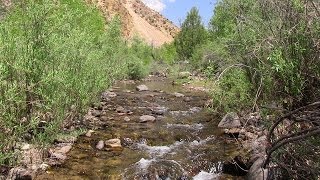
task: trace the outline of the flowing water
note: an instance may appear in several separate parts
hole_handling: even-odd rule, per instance
[[[106,114],[104,118],[100,116],[101,126],[97,125],[95,132],[91,137],[80,136],[70,152],[68,154],[68,158],[65,163],[57,167],[53,167],[46,172],[38,176],[37,179],[158,179],[164,179],[168,180],[181,179],[194,179],[198,180],[215,179],[241,179],[241,177],[234,177],[222,173],[223,163],[233,158],[239,151],[238,146],[225,140],[221,135],[221,131],[216,127],[220,119],[216,118],[211,112],[204,107],[205,102],[210,98],[206,92],[198,92],[185,89],[182,86],[172,85],[171,81],[164,79],[157,78],[135,84],[122,82],[115,85],[113,91],[118,95],[110,99],[104,106],[102,111]],[[107,140],[114,138],[119,138],[123,147],[123,151],[106,151],[97,149],[96,144],[101,140]],[[152,115],[156,117],[156,122],[139,123],[139,117],[142,115]],[[148,86],[151,91],[141,92],[136,92],[135,87],[140,84],[144,84]],[[126,114],[116,112],[115,109],[121,105],[126,111],[131,113]],[[177,98],[173,93],[180,92],[186,96]],[[126,116],[131,120],[124,121]]]

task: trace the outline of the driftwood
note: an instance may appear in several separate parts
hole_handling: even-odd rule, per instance
[[[273,152],[282,147],[290,143],[294,143],[298,141],[304,141],[310,137],[314,137],[320,134],[320,101],[307,105],[299,108],[285,114],[277,119],[270,129],[267,136],[267,140],[269,145],[266,151],[267,156],[262,166],[264,169],[268,166],[272,157]],[[286,119],[291,123],[290,126],[297,125],[294,127],[300,127],[291,131],[290,127],[285,127],[288,134],[283,135],[279,138],[274,137],[275,131],[284,121]],[[282,167],[281,162],[278,166]]]

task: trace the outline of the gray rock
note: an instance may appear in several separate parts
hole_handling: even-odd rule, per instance
[[[72,149],[72,145],[66,145],[62,146],[62,147],[57,149],[55,152],[58,153],[62,154],[66,154]]]
[[[197,113],[201,111],[203,109],[199,107],[193,107],[188,110],[192,113]]]
[[[105,93],[104,91],[101,95],[101,99],[107,101],[110,99],[108,98],[113,98],[117,96],[117,94],[113,92],[107,91]]]
[[[101,140],[97,143],[96,147],[97,149],[102,150],[104,147],[104,141]]]
[[[160,115],[164,115],[168,110],[168,108],[164,107],[153,107],[155,108],[151,108],[153,114]]]
[[[268,175],[268,170],[266,169],[261,168],[262,164],[263,166],[264,158],[261,157],[257,159],[250,168],[248,173],[247,175],[247,179],[250,180],[266,180]]]
[[[183,97],[185,97],[185,95],[181,93],[175,92],[173,95],[178,98]]]
[[[139,91],[149,91],[149,88],[145,85],[140,85],[136,87],[136,90]]]
[[[240,120],[237,114],[232,112],[231,113],[227,113],[223,118],[218,125],[218,127],[223,128],[236,128],[241,126]]]
[[[119,151],[123,150],[123,148],[121,144],[121,140],[119,139],[110,139],[106,141],[105,142],[106,148],[104,148],[108,151]]]
[[[131,120],[127,115],[125,118],[124,116],[124,121],[129,122]]]
[[[180,72],[178,75],[178,76],[180,79],[189,78],[191,75],[191,73],[186,71],[184,72]]]
[[[119,113],[126,113],[126,111],[124,107],[120,106],[119,105],[116,109],[116,112]]]
[[[144,115],[139,118],[140,121],[138,122],[142,123],[151,122],[153,122],[157,119],[153,116],[148,115]]]
[[[27,170],[21,167],[16,167],[12,169],[11,169],[7,177],[7,180],[12,180],[27,179],[32,179],[32,175],[31,172],[30,172]]]
[[[101,111],[99,110],[94,110],[92,113],[92,115],[96,117],[100,117],[101,115]]]
[[[62,154],[56,153],[51,153],[51,158],[63,161],[66,160],[67,156]]]

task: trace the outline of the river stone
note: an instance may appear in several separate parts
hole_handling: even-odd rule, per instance
[[[113,92],[107,91],[105,93],[104,91],[101,95],[101,99],[106,100],[110,99],[108,98],[113,98],[117,96],[117,94]]]
[[[139,118],[141,120],[138,122],[142,123],[151,122],[153,122],[157,119],[153,116],[148,115],[144,115]]]
[[[119,105],[116,109],[116,112],[119,113],[126,113],[126,111],[124,107],[120,106]]]
[[[121,144],[121,140],[119,139],[110,139],[106,141],[105,140],[106,150],[109,151],[119,151],[123,150],[123,148]]]
[[[264,158],[262,157],[261,157],[257,159],[250,168],[246,179],[251,180],[262,180],[267,179],[268,175],[268,169],[264,169],[260,167],[262,166],[264,162]]]
[[[231,113],[227,113],[223,118],[218,125],[219,128],[236,128],[241,126],[240,120],[237,114],[232,112]]]
[[[180,72],[178,75],[178,77],[182,79],[187,78],[192,75],[191,74],[191,73],[186,71],[184,72]]]
[[[72,145],[67,145],[63,146],[56,151],[56,153],[65,154],[66,154],[72,149]]]
[[[139,91],[149,91],[149,88],[145,85],[140,85],[136,87],[136,90]]]
[[[201,111],[203,109],[199,107],[193,107],[188,110],[192,113],[197,113]]]
[[[104,147],[104,141],[101,140],[97,143],[96,147],[97,149],[102,150]]]
[[[92,115],[96,117],[100,117],[101,115],[101,111],[99,110],[93,110]]]
[[[176,92],[175,91],[174,96],[178,98],[183,97],[185,97],[185,95],[181,93]]]
[[[164,115],[168,110],[168,108],[164,107],[153,107],[155,108],[151,108],[153,114],[160,115]]]
[[[7,177],[7,180],[15,180],[24,179],[29,180],[29,179],[31,180],[32,178],[31,172],[28,171],[28,170],[21,167],[16,167],[12,169],[11,169]]]
[[[92,130],[88,130],[88,132],[84,135],[87,137],[91,137],[92,136],[92,132],[93,133],[95,132]]]
[[[124,116],[124,121],[129,122],[130,120],[130,119],[127,115],[125,118]]]

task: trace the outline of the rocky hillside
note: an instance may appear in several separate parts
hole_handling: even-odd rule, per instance
[[[144,3],[139,0],[87,0],[87,2],[93,3],[99,7],[108,21],[112,19],[115,15],[119,15],[121,19],[122,25],[122,31],[125,37],[129,39],[135,36],[141,37],[143,39],[148,43],[154,46],[159,46],[165,43],[172,41],[175,35],[179,32],[179,28],[166,18],[159,13],[147,7]]]

